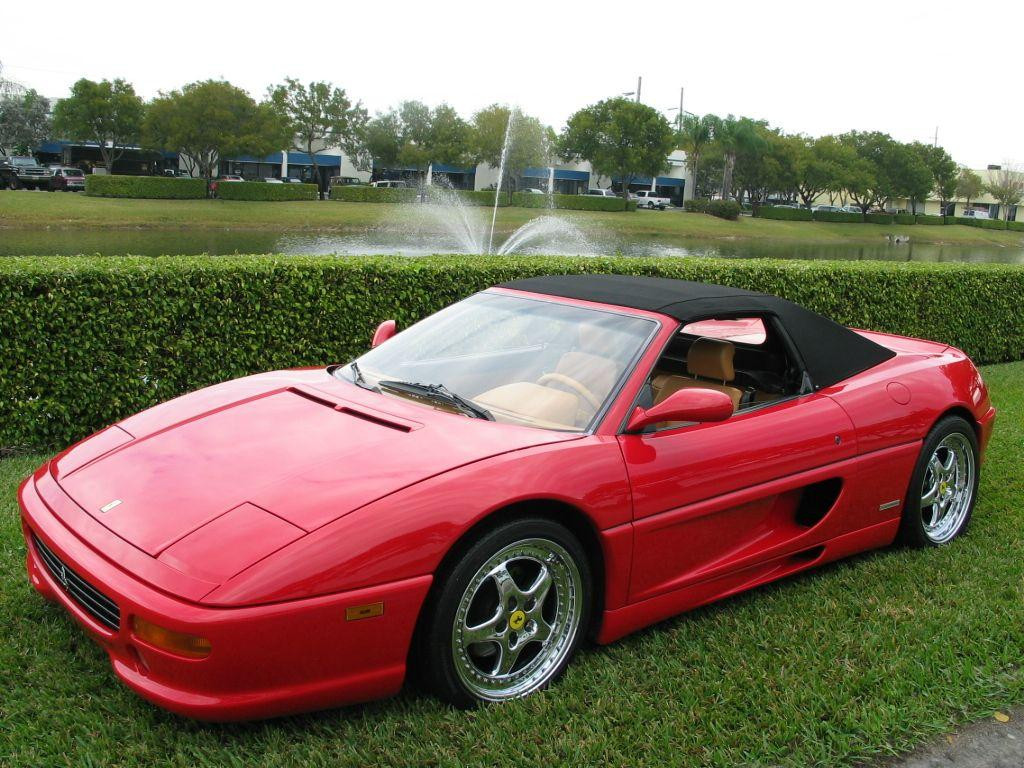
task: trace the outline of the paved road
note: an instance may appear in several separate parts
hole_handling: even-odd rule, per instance
[[[886,764],[888,768],[996,768],[1024,768],[1024,708],[1006,713],[1010,716],[1009,722],[1003,723],[993,718],[967,727],[956,733],[922,749],[905,758]]]

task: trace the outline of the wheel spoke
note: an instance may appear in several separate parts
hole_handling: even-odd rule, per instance
[[[957,452],[947,448],[947,455],[945,460],[941,462],[942,469],[945,475],[949,475],[954,469],[957,463]]]
[[[502,633],[498,628],[504,620],[504,609],[499,605],[494,615],[485,621],[479,624],[471,626],[464,626],[462,633],[463,645],[466,646],[476,643],[498,640]]]
[[[543,643],[547,641],[552,634],[553,628],[543,617],[538,615],[534,620],[536,623],[536,628],[529,639]]]
[[[944,474],[944,467],[941,461],[940,461],[936,452],[930,460],[929,466],[934,480],[938,482]]]
[[[938,491],[938,483],[934,482],[931,486],[921,497],[921,506],[926,507],[935,503]]]
[[[508,675],[513,668],[524,646],[521,642],[514,647],[510,646],[508,642],[508,637],[506,636],[505,640],[499,643],[499,658],[495,667],[494,674],[501,675]]]
[[[529,588],[523,594],[526,599],[532,599],[537,607],[541,606],[544,602],[547,596],[553,581],[551,573],[548,567],[542,564],[536,578]]]
[[[502,563],[493,569],[489,575],[494,581],[498,590],[500,606],[506,609],[510,598],[515,598],[518,602],[522,597],[522,592],[508,570],[506,563]]]

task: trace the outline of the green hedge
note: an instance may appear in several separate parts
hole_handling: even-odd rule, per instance
[[[968,225],[978,228],[998,230],[1003,230],[1007,229],[1007,222],[1000,219],[985,219],[969,217],[966,217],[965,220]]]
[[[129,198],[186,199],[202,199],[207,197],[207,185],[205,179],[148,176],[106,175],[88,174],[85,178],[85,193],[91,196]]]
[[[684,200],[684,211],[689,212],[706,213],[708,204],[712,201],[708,199],[702,198],[694,198],[689,200]]]
[[[351,185],[347,186],[333,186],[330,191],[330,199],[348,202],[406,203],[415,201],[418,196],[418,190],[414,188],[383,188],[359,185]]]
[[[902,225],[912,225],[917,223],[917,218],[915,214],[894,214],[894,223]]]
[[[1007,229],[1015,231],[1024,231],[1024,221],[1011,221],[1007,223]],[[1020,210],[1024,210],[1024,209],[1017,209]]]
[[[946,224],[945,217],[936,215],[928,215],[918,214],[915,218],[917,224],[924,225],[942,225]]]
[[[517,277],[558,272],[611,272],[657,275],[726,284],[783,295],[848,325],[930,338],[960,346],[982,363],[1024,358],[1024,314],[1018,308],[1024,289],[1024,272],[1017,265],[709,259],[510,257],[337,258],[317,256],[225,256],[221,257],[8,257],[0,266],[0,448],[55,448],[148,406],[202,386],[259,371],[343,361],[367,349],[375,324],[394,317],[401,328],[479,289]]]
[[[814,221],[839,223],[863,223],[864,219],[863,214],[840,211],[828,211],[821,210],[812,212]]]
[[[760,206],[756,211],[755,215],[760,218],[791,221],[809,221],[813,220],[813,212],[805,208],[791,208],[772,206]]]
[[[732,220],[738,219],[740,213],[741,207],[739,203],[733,200],[710,200],[706,207],[706,213],[723,219]]]
[[[318,199],[318,188],[316,184],[298,183],[284,183],[244,182],[226,182],[218,184],[217,195],[224,200],[261,201],[281,201],[314,200]]]
[[[864,216],[865,223],[889,225],[894,223],[894,215],[885,213],[869,213]]]

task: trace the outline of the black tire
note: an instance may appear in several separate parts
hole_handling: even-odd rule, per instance
[[[20,185],[19,181],[15,178],[11,178],[8,183],[8,189],[13,190],[11,191],[20,189]]]
[[[411,661],[418,681],[429,691],[444,701],[464,710],[484,703],[522,697],[546,688],[562,674],[586,633],[591,617],[593,591],[591,570],[584,548],[567,528],[547,518],[525,517],[503,523],[485,532],[463,549],[460,555],[437,577],[431,594],[424,606],[418,638]],[[560,642],[556,642],[554,633],[543,643],[532,643],[540,647],[520,670],[512,669],[508,676],[527,674],[529,666],[539,663],[545,670],[528,690],[517,691],[514,680],[500,694],[497,688],[484,694],[468,686],[464,679],[469,664],[475,663],[457,640],[457,620],[460,627],[468,623],[469,615],[479,598],[471,595],[471,585],[476,583],[474,595],[480,595],[494,583],[480,577],[483,567],[511,550],[532,541],[545,542],[570,558],[579,575],[579,589],[575,599],[564,599],[560,591],[572,580],[552,584],[537,611],[550,609],[552,598],[557,606],[578,606],[578,621],[569,636],[570,620],[564,623]],[[514,626],[518,621],[522,638],[536,622],[531,619],[523,626],[525,611],[517,610],[505,617],[503,636],[515,640]],[[496,653],[487,653],[482,657],[495,656],[494,669],[500,667],[502,654],[497,642],[484,641],[471,647],[495,648]],[[560,553],[555,560],[548,559],[552,573],[567,564]],[[485,611],[488,616],[496,609],[499,622],[503,609],[495,588],[496,606]],[[526,656],[532,642],[528,640],[519,644],[516,656]],[[525,559],[513,561],[510,571],[529,561]],[[465,658],[462,663],[456,661],[457,653]]]
[[[947,543],[962,534],[969,524],[977,498],[977,492],[980,474],[979,453],[977,437],[972,425],[961,416],[947,416],[940,420],[929,433],[924,442],[908,487],[898,537],[899,543],[914,547],[935,547]],[[937,451],[942,454],[944,449],[951,453],[955,450],[962,450],[964,458],[970,465],[970,475],[963,485],[970,492],[955,518],[950,520],[948,530],[930,531],[925,517],[934,520],[931,506],[925,503],[926,493],[933,487],[937,488],[940,481],[930,467]],[[943,449],[944,442],[960,448]],[[954,487],[952,492],[955,496],[959,491]],[[950,486],[944,483],[943,492]],[[926,479],[930,487],[925,489]]]

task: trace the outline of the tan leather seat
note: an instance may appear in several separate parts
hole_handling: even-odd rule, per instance
[[[703,388],[717,390],[729,395],[733,402],[734,411],[738,406],[743,393],[741,389],[729,384],[735,377],[733,362],[736,349],[731,342],[703,337],[693,342],[687,354],[687,377],[663,373],[654,375],[651,382],[655,405],[673,393],[683,388]]]
[[[578,342],[574,349],[562,355],[555,367],[555,372],[567,376],[583,385],[599,400],[603,400],[614,386],[621,372],[613,360],[600,354],[603,343],[607,343],[600,326],[584,323],[577,327]]]

